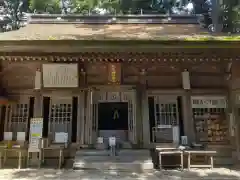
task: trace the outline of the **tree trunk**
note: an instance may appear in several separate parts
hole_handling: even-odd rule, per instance
[[[215,28],[215,33],[218,33],[222,31],[222,22],[220,22],[220,15],[221,17],[220,10],[221,12],[220,7],[220,5],[219,0],[212,0],[212,16],[213,24]]]

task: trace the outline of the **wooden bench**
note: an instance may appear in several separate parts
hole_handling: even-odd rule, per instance
[[[161,148],[156,148],[156,151],[158,151],[159,159],[159,167],[161,171],[163,167],[162,158],[163,155],[179,155],[180,157],[180,164],[176,164],[172,165],[177,167],[178,165],[182,170],[183,168],[183,151],[173,147],[166,147]]]
[[[64,162],[64,157],[63,152],[65,148],[63,147],[65,146],[51,146],[51,145],[48,147],[46,147],[42,149],[42,159],[44,162],[45,156],[45,151],[56,151],[60,152],[58,154],[58,168],[60,169]]]
[[[187,155],[188,161],[188,170],[190,170],[192,168],[211,168],[212,170],[213,166],[213,157],[216,153],[216,151],[200,150],[185,150],[184,153],[185,154]],[[210,159],[210,164],[197,165],[191,164],[191,159],[192,155],[202,155],[206,157],[209,157]]]
[[[180,157],[180,164],[174,164],[175,167],[180,166],[181,169],[183,169],[183,151],[179,150],[173,150],[171,151],[163,151],[159,152],[159,166],[160,170],[161,170],[163,166],[162,161],[162,155],[179,155]]]
[[[7,156],[8,152],[17,152],[18,156],[18,169],[21,169],[22,167],[22,160],[25,159],[26,156],[24,156],[24,152],[25,153],[27,152],[27,148],[17,148],[11,147],[13,148],[5,148],[4,151],[4,164],[5,164],[7,160]]]

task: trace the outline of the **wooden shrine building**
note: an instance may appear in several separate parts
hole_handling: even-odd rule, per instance
[[[19,30],[0,34],[1,85],[16,102],[2,105],[1,114],[2,130],[14,132],[14,137],[18,131],[29,132],[29,118],[34,117],[44,117],[43,137],[53,138],[55,132],[68,132],[70,142],[85,147],[95,147],[98,137],[106,138],[113,135],[119,138],[124,148],[149,148],[158,143],[180,143],[180,136],[187,136],[188,142],[205,143],[213,148],[221,148],[230,162],[239,155],[239,140],[238,127],[239,109],[240,67],[239,54],[240,46],[239,42],[203,41],[185,41],[189,38],[206,38],[206,35],[202,35],[197,25],[147,25],[63,25],[59,24],[51,25],[43,25],[31,24]]]

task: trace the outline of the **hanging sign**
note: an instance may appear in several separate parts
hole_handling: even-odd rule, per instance
[[[7,141],[12,141],[13,139],[13,133],[11,132],[4,132],[4,140]]]
[[[181,136],[181,145],[188,145],[188,137],[186,136]]]
[[[167,129],[172,128],[172,125],[158,125],[157,128],[160,129]]]
[[[61,88],[74,87],[78,87],[78,64],[43,64],[43,86],[48,88],[52,87],[53,88]]]
[[[192,89],[191,88],[190,81],[190,75],[188,71],[184,71],[183,73],[182,71],[182,83],[183,89],[188,90]]]
[[[227,106],[226,98],[223,96],[192,96],[191,99],[192,108],[226,108]]]
[[[238,105],[240,105],[240,94],[238,94],[236,95],[236,99],[235,103]]]
[[[116,146],[116,137],[109,137],[109,146]]]
[[[99,144],[103,144],[104,142],[104,141],[103,137],[98,137],[97,140],[98,145]]]
[[[35,78],[35,89],[37,90],[41,89],[41,72],[39,69],[36,71]]]
[[[120,102],[121,100],[121,93],[119,92],[107,92],[107,96],[105,97],[108,99],[105,99],[109,102]]]
[[[58,132],[56,133],[55,134],[55,138],[54,142],[57,143],[66,143],[68,141],[67,136],[68,138],[68,133],[62,132]]]
[[[30,124],[30,136],[29,151],[32,152],[39,152],[40,150],[40,141],[42,137],[43,122],[43,118],[32,118]]]
[[[108,66],[108,78],[109,84],[120,84],[121,80],[121,64],[119,63],[110,63]]]
[[[179,144],[179,138],[180,140],[179,136],[180,134],[179,130],[179,126],[173,126],[172,132],[173,134],[173,142]]]

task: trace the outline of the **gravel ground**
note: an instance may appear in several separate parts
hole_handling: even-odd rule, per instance
[[[129,172],[104,171],[90,170],[79,171],[67,170],[45,169],[30,169],[18,170],[10,169],[0,170],[0,180],[42,180],[69,180],[73,179],[82,180],[121,180],[119,179],[126,180],[184,180],[191,180],[189,179],[198,180],[212,180],[216,179],[220,180],[229,179],[236,180],[240,180],[240,170],[232,170],[225,168],[218,168],[211,170],[206,170],[194,169],[190,171],[184,170],[185,171],[171,170],[157,171],[145,173]]]

